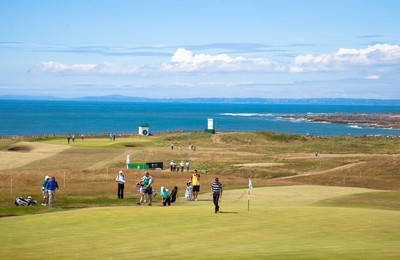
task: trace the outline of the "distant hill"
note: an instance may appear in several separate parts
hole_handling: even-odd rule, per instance
[[[385,99],[369,99],[347,98],[322,98],[300,99],[280,99],[258,98],[156,98],[136,97],[116,95],[102,96],[92,96],[73,98],[64,98],[48,96],[30,96],[8,95],[0,95],[0,100],[38,100],[61,101],[77,101],[120,102],[162,102],[185,103],[223,103],[230,104],[228,103],[243,104],[293,104],[316,105],[391,105],[400,106],[400,99],[393,99],[389,100]]]

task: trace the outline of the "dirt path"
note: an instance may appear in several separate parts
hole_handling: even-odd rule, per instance
[[[310,176],[319,175],[342,170],[346,170],[351,168],[365,163],[366,162],[357,162],[355,163],[348,164],[341,166],[340,166],[326,170],[320,171],[318,172],[306,173],[295,175],[282,177],[278,178],[274,178],[272,181],[276,180],[293,179],[291,178]]]

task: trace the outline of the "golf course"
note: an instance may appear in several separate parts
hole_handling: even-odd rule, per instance
[[[400,138],[395,136],[335,137],[308,136],[262,131],[258,132],[187,133],[181,132],[148,136],[128,135],[118,136],[114,142],[106,136],[91,136],[68,143],[65,136],[49,137],[0,139],[0,259],[45,259],[55,257],[59,259],[182,259],[186,258],[199,259],[400,259],[400,249]],[[159,193],[161,185],[167,188],[179,187],[177,202],[163,208],[158,194],[150,207],[145,203],[140,206],[136,205],[139,199],[136,184],[144,173],[144,169],[126,169],[127,154],[132,163],[163,162],[163,170],[148,170],[154,179],[153,189]],[[40,206],[42,200],[41,185],[46,175],[56,177],[60,190],[56,192],[54,208]],[[187,201],[184,196],[187,182],[196,168],[201,175],[199,201]],[[220,212],[215,215],[210,186],[217,176],[223,185],[223,194],[220,204]],[[123,170],[126,178],[124,199],[118,199],[116,177],[119,170]],[[171,172],[169,166],[170,160],[191,162],[189,171]],[[32,196],[39,204],[31,207],[14,206],[14,198]],[[188,143],[196,145],[196,150],[188,149]],[[254,187],[249,189],[249,179]]]

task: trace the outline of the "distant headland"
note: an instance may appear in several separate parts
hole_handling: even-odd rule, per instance
[[[161,102],[170,103],[168,102],[177,103],[220,103],[231,104],[270,104],[317,105],[377,105],[400,106],[400,99],[373,99],[351,98],[320,98],[298,99],[276,98],[212,98],[214,97],[206,98],[159,98],[139,97],[118,95],[98,96],[90,96],[67,98],[48,96],[34,96],[12,95],[0,95],[0,100],[21,100],[66,101],[110,102]]]

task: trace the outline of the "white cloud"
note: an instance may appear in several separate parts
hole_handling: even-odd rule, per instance
[[[89,74],[104,74],[117,75],[132,74],[145,71],[144,69],[138,66],[121,66],[106,62],[101,64],[66,64],[58,62],[49,61],[47,62],[42,62],[36,65],[33,69],[34,72],[39,73],[44,73],[48,72],[53,73],[68,73]]]
[[[251,71],[255,72],[284,71],[284,66],[279,66],[264,58],[251,59],[240,56],[232,57],[226,54],[211,55],[207,54],[198,54],[194,55],[191,51],[180,47],[174,54],[171,59],[171,62],[161,64],[161,70],[168,72],[240,72],[242,71],[247,72]]]
[[[42,62],[36,65],[34,69],[32,69],[36,72],[52,72],[56,73],[65,72],[81,72],[81,73],[85,72],[89,72],[93,70],[98,65],[94,64],[80,64],[68,65],[63,63],[50,61],[48,62]]]
[[[310,54],[297,56],[292,63],[290,67],[290,71],[295,73],[304,72],[329,71],[334,71],[347,69],[353,66],[372,66],[376,65],[383,66],[387,65],[400,64],[400,45],[376,44],[363,49],[353,49],[341,48],[334,54],[330,54],[314,55]]]
[[[367,79],[374,80],[380,79],[382,77],[379,75],[373,74],[374,75],[369,75],[365,78]]]
[[[99,64],[68,64],[52,61],[41,62],[34,67],[33,71],[39,73],[47,72],[54,73],[89,74],[124,75],[171,73],[223,73],[228,72],[233,73],[240,72],[261,73],[284,72],[299,73],[310,72],[355,71],[363,69],[372,75],[376,73],[383,73],[391,68],[397,70],[400,63],[400,45],[377,44],[362,49],[340,48],[335,54],[324,54],[316,55],[312,54],[298,55],[288,66],[286,61],[272,61],[263,57],[257,58],[251,58],[240,56],[231,56],[225,53],[214,55],[199,53],[201,54],[193,54],[193,52],[184,48],[177,49],[168,62],[152,64],[132,65],[119,65],[106,62]]]

